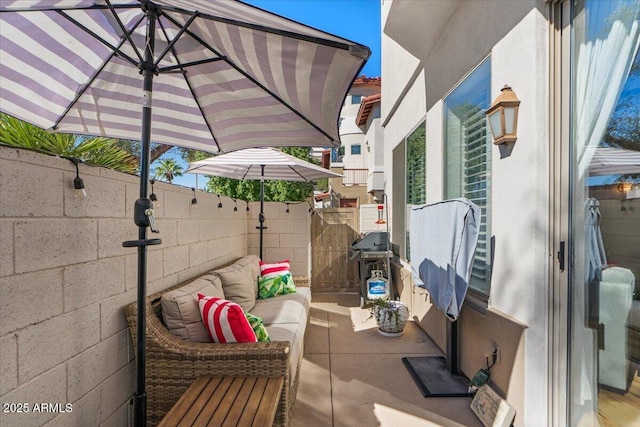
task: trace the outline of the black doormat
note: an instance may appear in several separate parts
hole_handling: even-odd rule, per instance
[[[428,356],[426,357],[403,357],[402,360],[424,397],[471,397],[472,395],[468,390],[469,384],[469,380],[462,375],[458,374],[451,374],[447,368],[445,358],[441,356]]]

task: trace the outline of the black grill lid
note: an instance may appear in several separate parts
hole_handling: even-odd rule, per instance
[[[351,249],[355,250],[368,251],[387,251],[388,233],[386,232],[369,232],[359,239],[358,239],[351,244]]]

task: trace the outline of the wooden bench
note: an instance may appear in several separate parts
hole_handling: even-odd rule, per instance
[[[223,377],[201,376],[194,381],[159,424],[159,427],[190,426],[248,426],[261,427],[273,425],[278,404],[283,384],[283,377],[274,378],[256,377]]]

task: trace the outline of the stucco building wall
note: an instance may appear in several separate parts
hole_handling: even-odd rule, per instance
[[[490,300],[485,312],[464,305],[459,321],[460,341],[460,368],[469,378],[485,365],[484,354],[494,343],[501,347],[502,361],[491,370],[494,385],[517,410],[515,425],[546,425],[548,410],[547,400],[539,398],[548,394],[549,320],[548,316],[550,247],[549,239],[548,88],[548,23],[544,1],[514,1],[457,2],[385,1],[383,5],[382,76],[382,118],[384,129],[386,190],[393,199],[392,180],[402,178],[393,174],[392,161],[393,151],[412,130],[426,119],[426,203],[443,200],[444,177],[443,148],[444,97],[487,56],[491,55],[491,99],[497,97],[503,85],[509,84],[521,100],[517,142],[511,146],[491,146],[491,232],[494,245]],[[402,297],[411,304],[413,316],[444,350],[446,321],[431,303],[424,291],[405,285]],[[406,283],[409,275],[397,273]]]

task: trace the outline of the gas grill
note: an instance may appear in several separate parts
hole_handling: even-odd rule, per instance
[[[382,271],[385,278],[389,280],[390,292],[390,296],[395,297],[389,273],[390,265],[389,259],[393,256],[388,244],[389,238],[388,232],[368,232],[350,244],[350,259],[358,262],[358,267],[360,287],[360,307],[363,308],[367,297],[367,281],[372,275],[372,270],[378,270]]]

